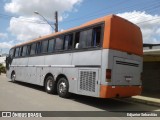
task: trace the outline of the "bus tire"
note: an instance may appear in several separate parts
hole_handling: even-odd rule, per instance
[[[55,94],[56,92],[56,87],[54,79],[52,76],[48,76],[45,81],[45,91],[50,94]]]
[[[61,77],[58,81],[57,88],[58,95],[63,98],[68,98],[70,96],[69,89],[69,85],[68,81],[65,77]]]
[[[11,76],[11,80],[13,83],[17,81],[14,79],[16,79],[16,75],[15,72],[12,72]]]

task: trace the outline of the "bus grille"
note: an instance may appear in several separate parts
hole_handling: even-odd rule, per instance
[[[91,92],[95,92],[95,88],[96,76],[96,72],[92,71],[80,71],[80,90],[83,90]]]

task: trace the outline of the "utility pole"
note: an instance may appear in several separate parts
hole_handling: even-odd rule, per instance
[[[59,12],[55,11],[55,24],[54,22],[55,28],[54,27],[56,33],[57,31],[58,33],[58,13]]]

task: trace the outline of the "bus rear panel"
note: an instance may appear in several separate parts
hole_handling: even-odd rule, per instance
[[[143,53],[142,46],[142,37],[140,29],[135,25],[121,18],[116,16],[112,16],[112,17],[108,23],[110,23],[108,26],[106,22],[105,30],[108,32],[104,32],[104,39],[103,46],[104,48],[102,54],[102,63],[104,63],[104,65],[102,65],[102,71],[103,80],[101,81],[100,90],[100,97],[103,98],[124,97],[128,97],[136,95],[140,95],[142,90],[141,83],[142,63],[143,62],[142,57]],[[109,25],[110,29],[107,29]],[[111,34],[106,34],[106,33],[110,33]]]

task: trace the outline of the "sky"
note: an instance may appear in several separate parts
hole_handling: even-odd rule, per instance
[[[9,49],[13,46],[20,43],[37,38],[38,37],[50,34],[55,31],[46,22],[41,16],[34,13],[36,11],[47,19],[50,24],[54,26],[54,13],[57,9],[59,17],[58,16],[59,22],[59,31],[67,30],[68,29],[85,23],[91,20],[111,14],[115,14],[128,20],[139,26],[141,29],[143,37],[143,43],[160,44],[160,0],[31,0],[0,0],[0,49],[4,53],[8,53]]]

